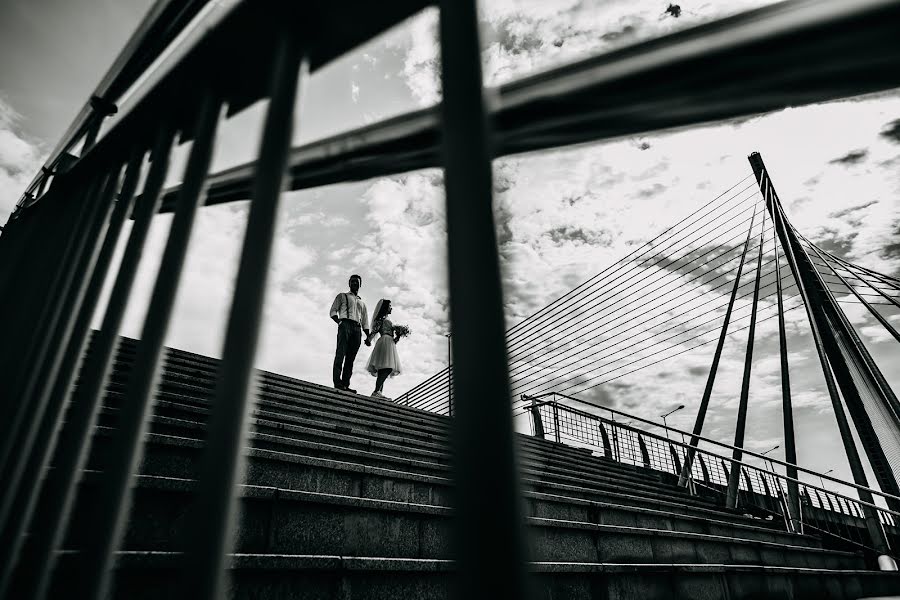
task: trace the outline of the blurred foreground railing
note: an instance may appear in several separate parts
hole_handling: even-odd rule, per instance
[[[309,84],[307,75],[429,5],[425,1],[273,3],[241,1],[214,4],[223,8],[146,87],[137,90],[132,103],[101,136],[100,123],[119,108],[115,104],[206,3],[159,0],[146,21],[25,194],[0,237],[0,347],[2,415],[0,461],[5,486],[0,501],[0,596],[9,591],[14,569],[20,569],[16,599],[46,598],[90,446],[115,340],[125,312],[152,218],[161,209],[175,212],[143,328],[134,371],[123,400],[122,422],[108,452],[117,460],[104,474],[90,516],[91,548],[78,557],[82,598],[103,598],[109,586],[128,515],[132,476],[141,457],[151,402],[158,381],[161,349],[170,320],[196,215],[203,204],[251,199],[210,423],[208,450],[197,484],[199,503],[186,520],[189,546],[178,591],[185,598],[219,598],[233,531],[235,485],[241,482],[250,373],[256,349],[278,205],[283,187],[297,189],[439,166],[445,169],[451,328],[453,332],[453,429],[458,594],[464,598],[525,597],[524,544],[512,434],[502,300],[492,204],[492,157],[695,124],[900,87],[899,0],[799,0],[771,6],[522,79],[484,94],[475,1],[440,1],[442,104],[290,150],[296,94]],[[267,102],[259,153],[252,163],[216,175],[208,172],[220,122],[262,99]],[[134,218],[91,361],[81,366],[89,328],[125,219]],[[192,144],[180,187],[163,191],[175,142]],[[73,378],[81,368],[84,395],[70,405]],[[36,513],[38,494],[51,500]],[[63,460],[48,470],[53,451]]]

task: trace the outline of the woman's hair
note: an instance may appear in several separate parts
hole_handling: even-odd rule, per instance
[[[391,305],[391,301],[387,299],[383,299],[381,306],[373,321],[372,330],[374,332],[379,331],[383,321],[387,314],[387,312]]]

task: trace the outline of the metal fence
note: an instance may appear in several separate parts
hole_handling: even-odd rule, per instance
[[[144,326],[121,427],[110,454],[118,458],[104,480],[97,505],[105,507],[81,566],[85,597],[102,598],[123,530],[130,485],[159,372],[161,346],[169,321],[194,220],[201,204],[251,199],[215,398],[206,461],[198,486],[199,509],[188,520],[183,597],[217,598],[231,537],[234,485],[239,483],[250,372],[255,353],[276,214],[283,182],[292,190],[440,165],[445,171],[454,378],[454,433],[459,595],[468,598],[525,596],[524,547],[513,446],[498,260],[491,202],[491,159],[497,156],[694,124],[892,88],[900,85],[900,45],[896,45],[900,1],[800,0],[772,6],[511,82],[484,95],[475,0],[440,1],[441,104],[290,150],[294,100],[310,73],[430,4],[422,1],[311,3],[218,2],[159,0],[28,190],[0,236],[0,314],[3,412],[2,463],[5,484],[0,505],[2,588],[17,565],[25,572],[21,598],[44,598],[68,521],[111,359],[112,341],[123,316],[151,219],[161,209],[175,212]],[[254,162],[214,175],[208,172],[219,122],[260,100],[268,100],[259,154]],[[125,218],[135,217],[98,339],[95,358],[81,384],[95,392],[69,407],[66,435],[58,435],[75,373],[79,370],[91,318]],[[104,134],[100,126],[123,96],[194,17],[206,14],[201,31],[132,95],[131,108]],[[175,142],[193,142],[181,186],[163,191]],[[34,512],[40,489],[53,500],[41,515]],[[65,459],[43,479],[53,447]],[[27,557],[22,554],[22,532],[32,531]]]
[[[746,454],[759,459],[761,467],[724,455],[732,446],[703,438],[707,444],[716,448],[718,452],[693,447],[688,443],[691,433],[659,424],[613,409],[597,406],[570,396],[548,393],[532,397],[523,397],[522,410],[530,414],[533,432],[537,437],[590,449],[603,458],[656,471],[669,477],[671,483],[676,483],[681,475],[689,452],[695,453],[690,469],[689,487],[694,493],[712,498],[725,508],[730,474],[733,468],[739,469],[737,510],[761,519],[781,521],[785,529],[794,532],[814,532],[866,550],[876,560],[878,552],[867,533],[863,503],[850,497],[859,486],[800,467],[796,467],[806,477],[820,478],[821,486],[797,480],[777,472],[776,466],[788,466],[781,461],[745,450]],[[885,536],[895,544],[900,543],[900,531],[896,528],[900,515],[887,507],[887,499],[896,499],[887,494],[866,488],[879,500],[873,507]],[[790,483],[796,483],[799,497],[792,499]],[[639,426],[662,429],[662,433],[655,433]],[[579,403],[592,411],[575,408],[573,403]],[[824,489],[825,479],[836,489]]]

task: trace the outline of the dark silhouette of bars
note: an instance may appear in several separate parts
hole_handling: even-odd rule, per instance
[[[214,452],[199,479],[197,494],[208,503],[191,521],[192,543],[184,561],[193,576],[182,589],[185,598],[217,598],[221,595],[224,558],[231,545],[234,484],[240,481],[250,372],[256,346],[276,207],[284,179],[291,190],[441,165],[445,169],[454,375],[453,397],[459,598],[527,597],[523,539],[511,421],[498,263],[491,209],[491,159],[498,156],[700,123],[888,89],[900,85],[899,1],[804,0],[775,5],[589,59],[506,84],[486,104],[481,77],[475,1],[443,0],[439,3],[443,98],[440,105],[290,150],[292,99],[308,74],[430,4],[417,1],[318,3],[237,2],[217,12],[206,33],[102,136],[99,129],[122,95],[207,2],[158,1],[25,194],[0,236],[0,314],[3,414],[2,589],[8,593],[14,567],[21,567],[17,599],[45,597],[86,454],[88,435],[97,418],[97,397],[82,397],[68,411],[78,425],[59,437],[74,375],[80,368],[99,283],[105,279],[110,250],[132,205],[137,221],[127,247],[140,254],[148,221],[159,208],[176,213],[134,368],[141,375],[127,398],[135,403],[130,439],[122,438],[123,469],[139,458],[138,441],[146,426],[146,403],[158,380],[161,346],[181,272],[185,246],[199,204],[252,199],[209,434]],[[233,114],[261,99],[269,99],[261,149],[257,161],[222,173],[209,174],[210,151],[223,109]],[[101,495],[114,509],[96,540],[97,554],[85,559],[85,597],[101,598],[109,583],[112,552],[121,538],[130,476],[108,481]],[[173,136],[193,143],[184,182],[177,190],[161,190]],[[102,389],[112,356],[110,340],[122,315],[109,314],[99,335],[108,345],[87,371],[92,389]],[[122,310],[133,280],[133,259],[118,273],[118,295],[108,312]],[[150,183],[136,199],[132,184],[146,152],[151,152]],[[52,446],[69,449],[67,467],[43,476]],[[55,490],[53,505],[34,513],[40,486]],[[23,555],[22,532],[31,524],[33,537]],[[80,157],[70,154],[83,141]]]

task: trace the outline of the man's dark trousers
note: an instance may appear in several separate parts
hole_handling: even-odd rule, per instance
[[[353,369],[353,364],[361,343],[362,334],[360,323],[349,319],[342,319],[338,327],[336,352],[333,367],[333,382],[335,386],[342,385],[348,388]]]

